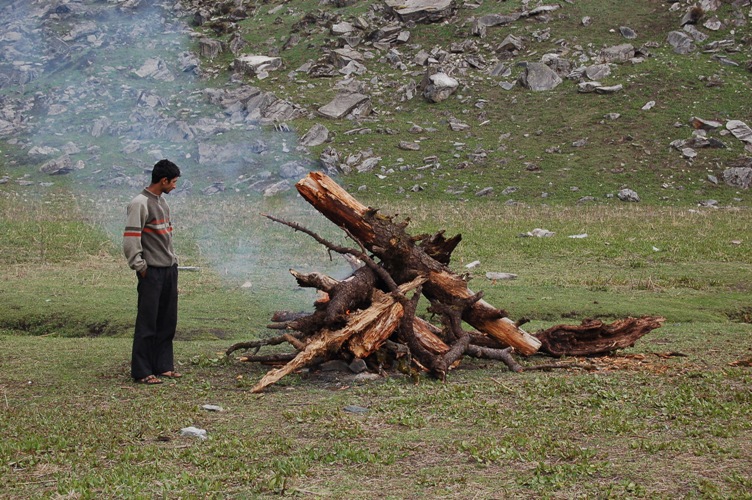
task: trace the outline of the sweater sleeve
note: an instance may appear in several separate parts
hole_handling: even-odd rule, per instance
[[[143,250],[141,240],[141,235],[146,222],[148,211],[145,200],[134,199],[127,207],[126,225],[123,237],[123,251],[128,263],[129,267],[137,272],[141,272],[147,268],[147,264],[143,257]]]

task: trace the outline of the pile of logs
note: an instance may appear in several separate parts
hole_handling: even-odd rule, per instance
[[[242,357],[246,361],[283,364],[269,371],[251,390],[259,393],[289,373],[332,359],[350,360],[362,358],[371,369],[378,371],[397,366],[426,372],[444,381],[448,371],[465,356],[501,360],[513,371],[523,371],[511,353],[527,356],[540,352],[555,356],[607,354],[632,345],[640,337],[661,325],[663,317],[628,318],[606,325],[597,320],[587,320],[581,325],[559,325],[533,335],[520,328],[525,321],[512,322],[506,311],[494,307],[483,299],[482,292],[475,293],[468,289],[466,279],[448,269],[451,254],[461,239],[460,235],[448,239],[442,234],[411,236],[406,231],[407,221],[400,222],[360,203],[324,173],[312,172],[296,184],[297,190],[306,201],[345,232],[356,245],[350,248],[334,244],[299,224],[265,215],[270,219],[307,234],[332,251],[349,257],[360,264],[347,279],[340,281],[323,274],[291,272],[301,287],[314,287],[320,292],[311,314],[276,313],[269,328],[286,331],[281,336],[236,344],[228,349],[227,354],[242,349],[253,349],[253,353]],[[260,347],[288,343],[296,350],[288,354],[258,355]],[[428,301],[427,310],[440,320],[438,326],[416,315],[422,297]],[[465,330],[464,324],[472,326],[475,330]]]

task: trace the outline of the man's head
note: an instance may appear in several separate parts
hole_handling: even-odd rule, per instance
[[[160,193],[168,193],[174,189],[175,189],[177,181],[181,174],[179,167],[172,162],[166,159],[162,159],[155,164],[152,170],[152,178],[151,180],[152,186],[157,187]]]

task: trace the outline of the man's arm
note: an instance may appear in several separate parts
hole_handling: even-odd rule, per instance
[[[147,264],[143,258],[143,251],[141,241],[141,237],[142,231],[146,223],[147,211],[146,202],[140,203],[135,199],[127,208],[126,225],[123,237],[123,251],[130,268],[143,275],[145,274],[147,268]]]

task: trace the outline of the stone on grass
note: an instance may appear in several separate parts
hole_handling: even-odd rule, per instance
[[[429,76],[424,79],[425,88],[424,86],[423,95],[428,101],[436,103],[444,101],[454,93],[459,86],[459,82],[445,73],[439,72]]]
[[[343,118],[349,115],[353,115],[364,116],[369,114],[372,108],[370,98],[366,95],[358,93],[345,93],[337,96],[330,102],[318,109],[318,113],[325,117],[335,119]]]
[[[640,198],[638,194],[634,191],[630,189],[626,188],[621,190],[617,193],[617,197],[622,201],[627,202],[639,202]]]
[[[189,426],[191,427],[182,428],[180,432],[181,436],[194,437],[203,440],[207,440],[207,431],[193,426]]]
[[[742,189],[749,189],[752,184],[752,167],[733,167],[725,170],[722,177],[725,183],[730,186]]]
[[[752,129],[745,122],[738,120],[731,120],[726,123],[726,128],[739,140],[748,144],[752,144]]]
[[[544,63],[528,63],[523,73],[519,79],[520,84],[524,87],[534,91],[547,91],[555,88],[562,83],[562,79],[550,68]]]
[[[512,280],[517,279],[518,275],[517,274],[501,272],[487,272],[485,275],[486,278],[493,281],[502,280]]]

